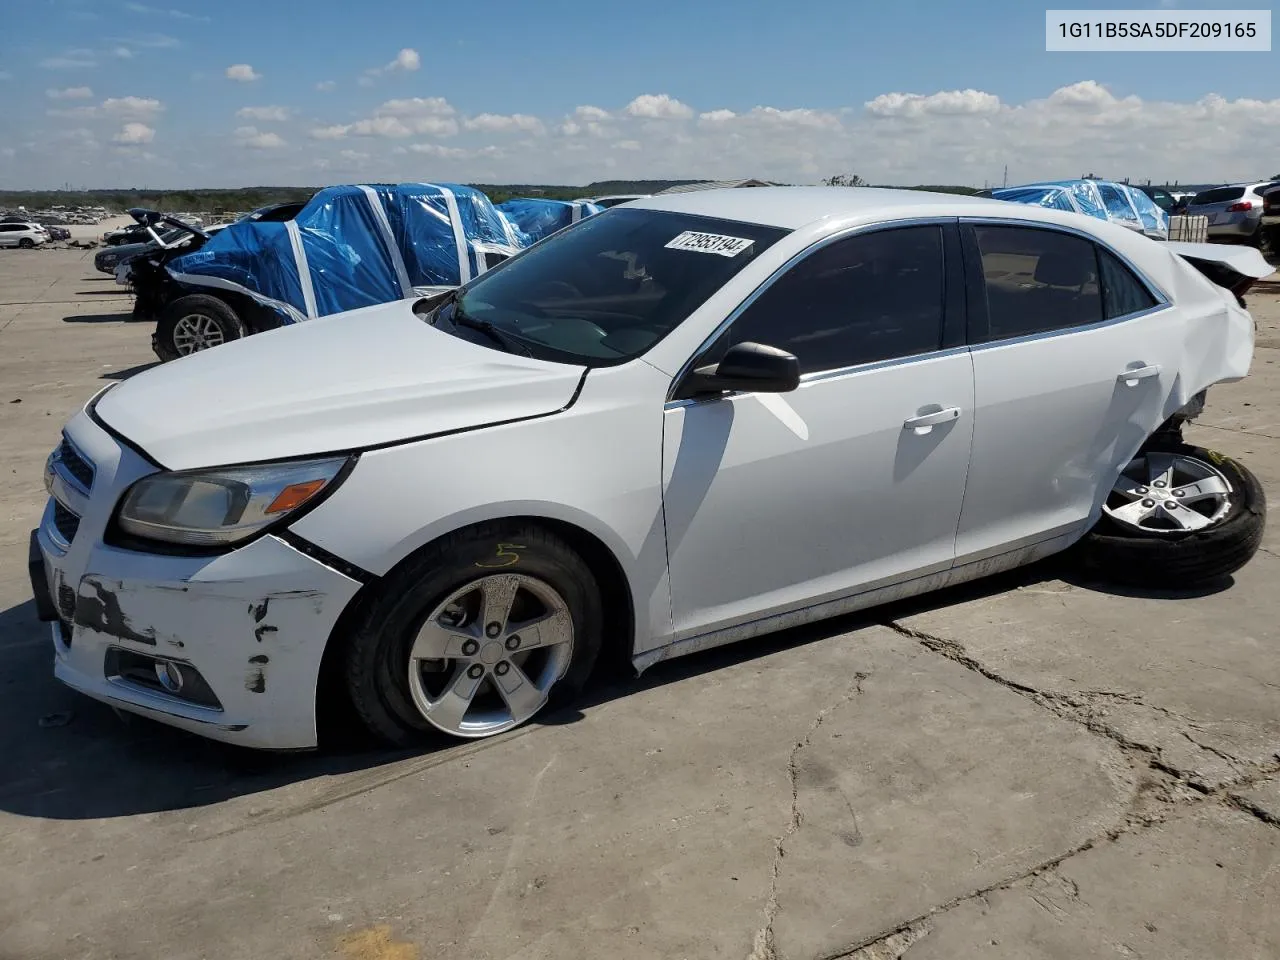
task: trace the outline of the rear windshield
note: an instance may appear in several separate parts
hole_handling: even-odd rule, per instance
[[[453,307],[443,309],[440,328],[494,347],[496,338],[480,336],[465,323],[480,321],[540,359],[594,366],[617,365],[645,353],[751,262],[789,232],[785,229],[664,211],[637,209],[623,205],[611,208],[567,228],[499,265],[463,287]],[[448,322],[456,312],[462,325]]]
[[[1196,195],[1191,201],[1192,205],[1200,205],[1227,202],[1240,199],[1245,192],[1243,187],[1224,187],[1204,191]]]

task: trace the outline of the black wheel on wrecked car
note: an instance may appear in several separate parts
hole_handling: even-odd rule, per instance
[[[19,248],[24,249],[31,249],[35,247],[34,241],[30,238],[21,238],[18,243]]]
[[[483,524],[450,535],[418,552],[389,575],[362,608],[339,661],[351,705],[367,729],[381,739],[403,746],[436,731],[471,740],[500,734],[576,697],[592,672],[602,642],[603,618],[600,589],[583,559],[565,542],[539,527]]]
[[[162,361],[168,361],[217,346],[229,341],[239,339],[246,335],[244,324],[231,306],[217,297],[201,294],[192,294],[175,300],[164,307],[157,322],[157,327],[153,340],[153,348]]]
[[[1085,569],[1113,582],[1177,590],[1220,579],[1242,568],[1260,548],[1265,525],[1266,499],[1258,479],[1238,461],[1217,452],[1187,444],[1177,444],[1146,451],[1127,465],[1108,496],[1099,522],[1077,547]]]

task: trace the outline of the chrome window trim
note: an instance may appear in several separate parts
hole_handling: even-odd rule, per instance
[[[934,351],[855,365],[824,371],[818,371],[801,375],[800,386],[848,377],[890,368],[967,354],[971,350],[966,344]],[[689,405],[739,397],[755,395],[753,391],[729,391],[719,396],[665,401],[664,410],[678,409]]]
[[[671,396],[688,373],[699,356],[712,344],[748,309],[784,275],[804,260],[830,245],[857,235],[905,227],[935,225],[940,227],[957,223],[960,218],[955,215],[918,217],[879,221],[848,227],[819,239],[794,254],[778,267],[729,313],[689,356],[673,378],[666,397],[666,405],[684,406],[687,402],[704,402],[702,401],[674,401]],[[801,380],[817,375],[837,375],[857,368],[845,367],[826,371],[816,371],[802,376]],[[888,361],[874,361],[857,367],[866,367],[877,363],[896,362],[896,357]],[[912,360],[924,358],[925,354],[902,359]]]
[[[1173,307],[1172,298],[1129,258],[1093,233],[1084,229],[1066,225],[988,216],[980,217],[962,217],[958,218],[961,226],[975,225],[998,226],[1043,230],[1076,236],[1089,241],[1115,257],[1127,268],[1157,302],[1153,307],[1086,325],[1058,328],[1054,330],[995,340],[989,340],[979,344],[970,344],[975,351],[994,345],[1010,344],[1076,332],[1093,330],[1143,317]],[[1101,295],[1101,277],[1099,277]]]

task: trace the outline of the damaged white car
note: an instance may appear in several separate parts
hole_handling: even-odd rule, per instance
[[[880,189],[762,188],[698,192],[636,200],[569,227],[443,296],[371,307],[252,337],[145,372],[99,394],[69,422],[46,470],[50,499],[32,543],[31,576],[41,615],[51,623],[56,677],[88,696],[213,738],[266,749],[316,746],[318,709],[340,694],[372,733],[397,743],[434,731],[470,738],[499,734],[575,696],[604,654],[620,654],[640,671],[663,659],[1005,570],[1071,547],[1103,573],[1178,587],[1229,574],[1247,562],[1261,543],[1265,504],[1259,482],[1234,459],[1181,442],[1181,423],[1201,410],[1207,388],[1248,374],[1255,327],[1238,294],[1271,269],[1252,251],[1155,242],[1122,227],[1068,213],[989,200]]]

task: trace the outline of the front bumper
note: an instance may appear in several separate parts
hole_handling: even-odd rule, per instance
[[[67,437],[93,471],[90,496],[80,496],[61,474],[52,481],[52,495],[32,544],[31,565],[33,588],[42,617],[51,615],[55,677],[78,691],[119,708],[219,740],[257,748],[300,749],[316,746],[316,692],[323,650],[340,614],[361,584],[299,552],[276,536],[265,536],[229,553],[211,557],[166,556],[116,548],[103,542],[103,532],[122,491],[137,478],[156,469],[100,429],[86,414],[79,414],[67,427]],[[135,666],[163,660],[192,680],[175,692]]]

